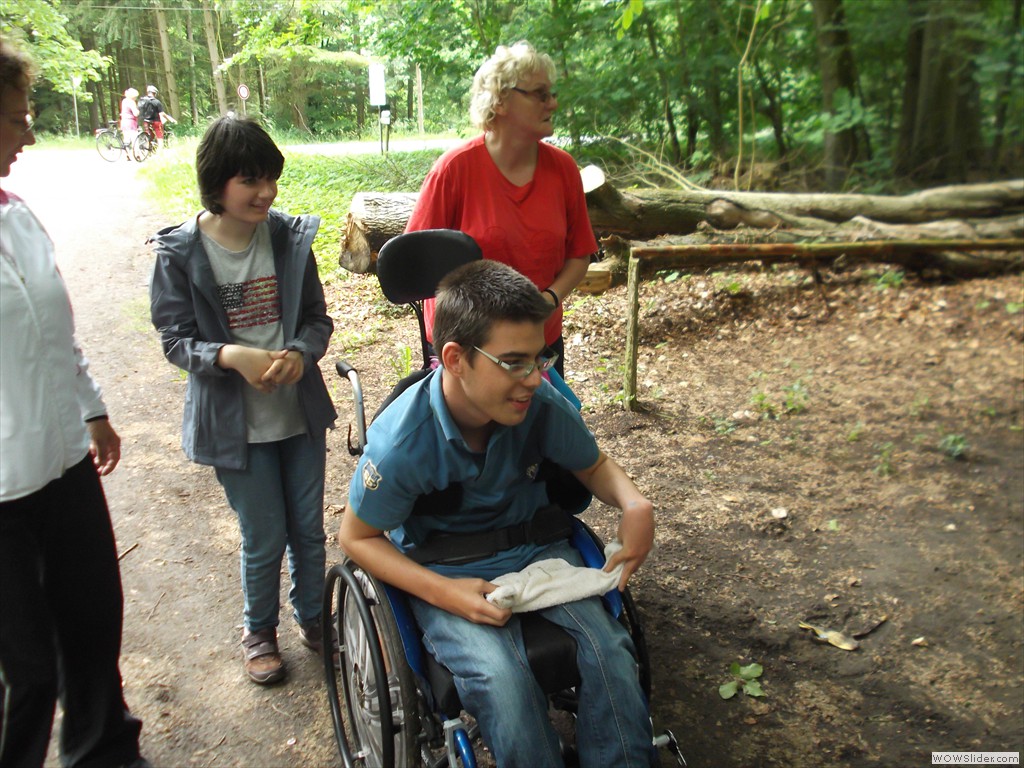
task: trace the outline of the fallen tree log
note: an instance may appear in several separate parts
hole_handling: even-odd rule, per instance
[[[667,235],[690,235],[705,230],[704,236],[722,237],[722,231],[740,229],[760,241],[785,231],[799,239],[857,240],[862,239],[962,239],[1014,237],[1024,211],[1024,180],[942,187],[902,196],[736,192],[696,189],[641,189],[622,192],[612,186],[601,171],[591,166],[581,171],[592,225],[601,238],[612,236],[640,242]],[[366,192],[354,195],[341,245],[340,266],[354,272],[374,272],[377,251],[388,239],[402,232],[419,194]]]
[[[627,240],[613,235],[600,239],[604,260],[592,265],[587,278],[578,289],[585,292],[597,292],[625,282],[630,253],[657,253],[659,249],[674,246],[718,246],[717,254],[732,254],[718,261],[710,255],[706,263],[692,262],[691,267],[706,267],[746,261],[773,262],[771,245],[804,245],[803,257],[781,260],[827,263],[840,259],[846,262],[868,261],[898,265],[912,271],[953,278],[975,277],[1024,269],[1024,215],[989,220],[933,223],[911,228],[857,224],[856,228],[845,227],[833,228],[824,238],[821,232],[801,230],[777,230],[770,232],[746,229],[681,236],[666,236],[648,241]],[[643,260],[640,269],[646,274],[665,268],[657,259]]]
[[[942,259],[946,274],[953,269],[971,271],[977,263],[985,264],[985,273],[991,273],[993,264],[1003,271],[1019,270],[1024,262],[1024,239],[983,241],[941,240],[897,241],[868,241],[853,243],[751,243],[653,247],[632,249],[631,254],[639,260],[642,274],[669,268],[690,270],[699,267],[712,267],[749,260],[758,260],[765,264],[789,262],[804,263],[833,261],[841,257],[851,261],[866,260],[898,264],[915,269],[934,265],[926,256],[930,254]]]
[[[829,229],[837,224],[858,219],[889,224],[917,224],[947,219],[984,218],[1007,215],[1024,211],[1024,180],[940,187],[901,196],[842,194],[737,192],[697,189],[643,189],[620,191],[606,181],[599,170],[588,167],[582,174],[587,192],[588,210],[595,231],[641,239],[667,234],[690,234],[704,223],[722,231],[742,226],[761,229],[795,228]]]
[[[403,232],[419,193],[379,193],[369,192],[355,194],[346,220],[346,228],[341,241],[340,265],[347,270],[357,273],[375,272],[376,254],[384,244],[393,237]]]

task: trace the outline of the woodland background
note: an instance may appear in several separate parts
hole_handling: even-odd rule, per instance
[[[668,167],[703,185],[718,177],[740,187],[875,191],[1024,175],[1024,55],[1021,0],[217,0],[5,0],[0,6],[0,31],[28,42],[42,67],[34,100],[41,132],[89,134],[117,116],[122,91],[156,84],[169,112],[180,119],[185,133],[199,133],[212,116],[243,108],[235,89],[244,82],[252,93],[244,109],[292,140],[327,141],[378,136],[377,107],[369,103],[368,63],[384,64],[393,135],[469,134],[466,103],[472,73],[497,45],[525,38],[554,57],[558,70],[558,134],[582,164],[602,155],[608,165],[629,156],[626,145],[649,152],[663,178]]]

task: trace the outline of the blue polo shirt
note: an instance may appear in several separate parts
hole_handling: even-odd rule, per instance
[[[349,508],[366,524],[387,532],[399,550],[407,551],[435,531],[468,533],[497,529],[531,520],[535,511],[549,503],[544,483],[534,481],[540,461],[546,458],[569,470],[578,471],[592,466],[600,456],[596,441],[573,406],[545,380],[535,392],[524,421],[512,427],[497,425],[483,454],[470,450],[451,416],[442,393],[442,367],[408,389],[375,420],[368,431],[366,448],[358,463],[349,488]],[[489,579],[524,568],[541,548],[536,544],[526,544],[468,564],[429,566],[448,576],[475,576]],[[435,490],[443,490],[455,482],[462,486],[460,508],[433,514],[411,513],[416,499]]]

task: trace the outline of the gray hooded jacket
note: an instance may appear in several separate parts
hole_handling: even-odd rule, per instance
[[[160,333],[165,358],[188,373],[182,429],[182,447],[187,457],[195,462],[228,469],[244,469],[247,463],[246,421],[242,388],[248,385],[237,371],[221,369],[216,362],[221,347],[232,342],[227,316],[220,303],[210,261],[202,245],[197,216],[178,226],[163,230],[154,237],[156,258],[150,289],[152,323]],[[310,435],[332,426],[337,416],[317,363],[326,351],[333,328],[311,247],[320,222],[319,216],[290,216],[271,208],[268,221],[281,302],[281,319],[286,349],[301,352],[304,360],[304,376],[296,385]]]

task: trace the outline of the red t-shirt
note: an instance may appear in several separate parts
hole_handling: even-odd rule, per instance
[[[485,258],[507,263],[532,280],[539,290],[547,288],[561,271],[567,258],[586,258],[597,251],[597,244],[590,223],[579,171],[574,160],[567,152],[541,141],[533,180],[519,187],[508,181],[494,163],[481,135],[439,157],[425,180],[405,231],[443,228],[459,230],[472,236],[480,247]],[[545,327],[545,341],[550,344],[561,336],[562,311],[560,306],[552,314]],[[428,337],[432,341],[433,300],[424,303]]]

